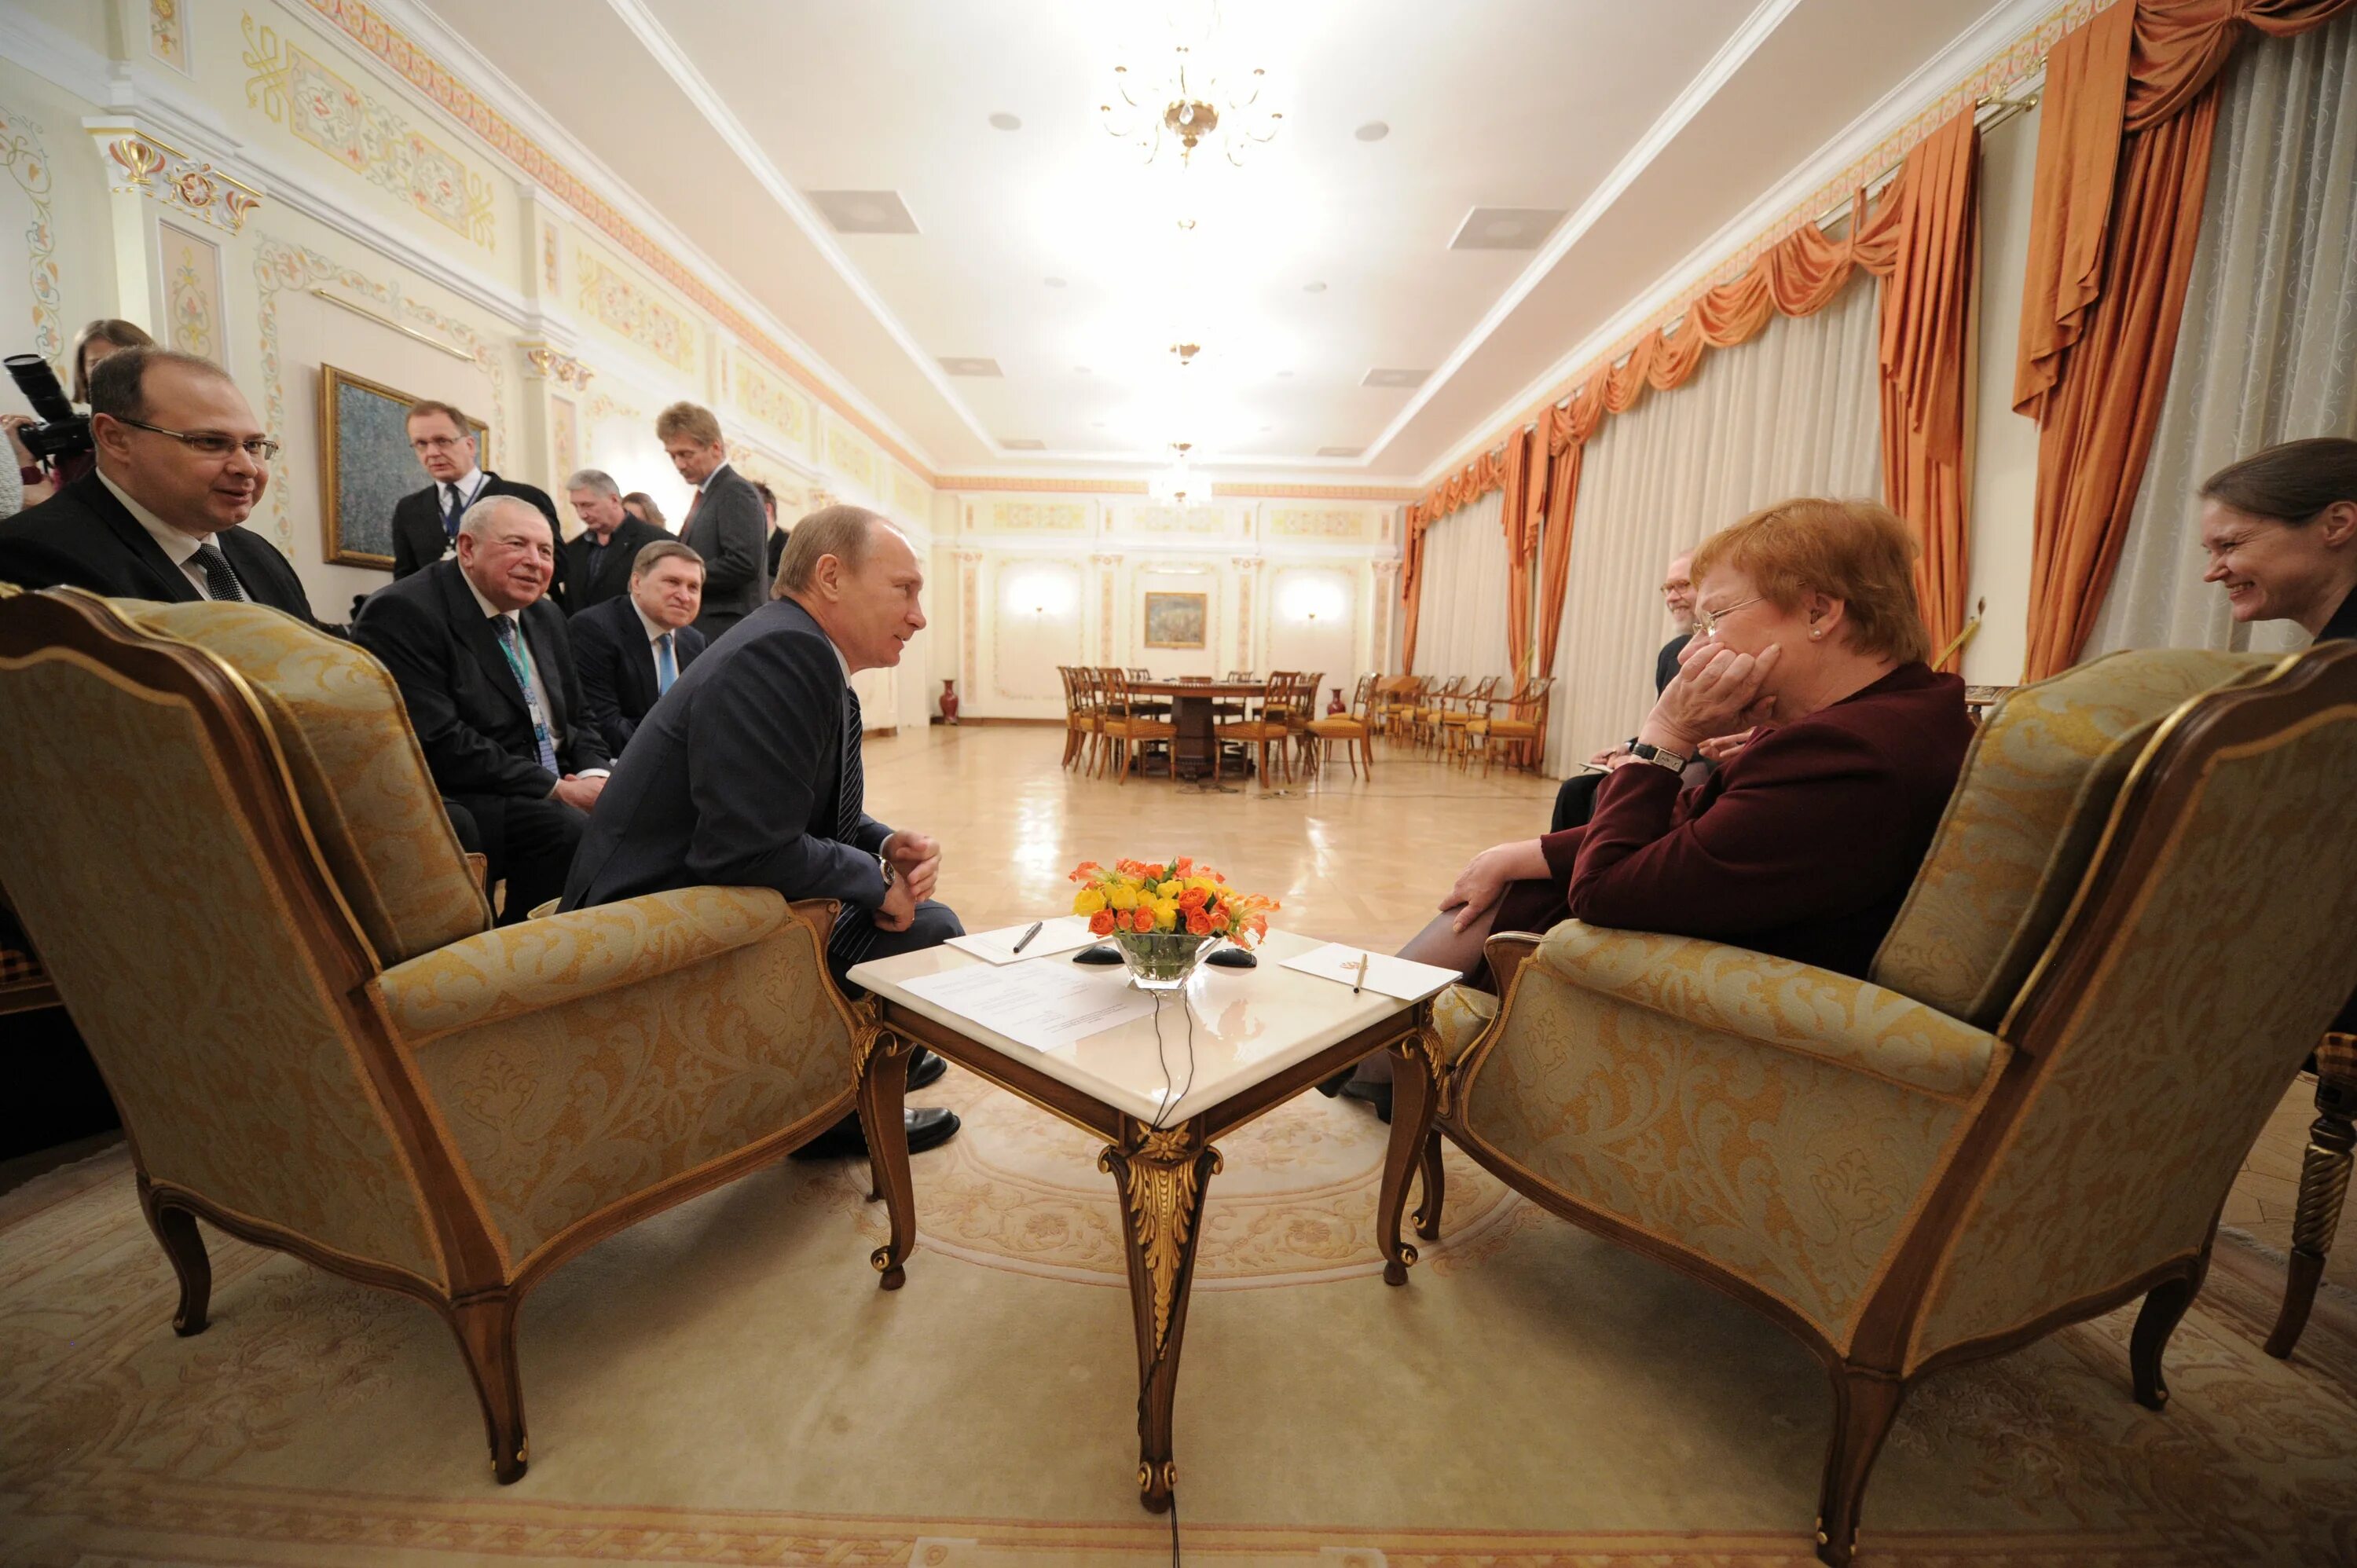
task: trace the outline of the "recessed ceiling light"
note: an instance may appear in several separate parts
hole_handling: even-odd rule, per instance
[[[1046,286],[1054,289],[1060,289],[1066,287],[1068,280],[1059,276],[1049,276],[1043,280]]]
[[[920,231],[899,195],[894,191],[809,191],[804,193],[837,232],[851,234],[914,234]]]
[[[989,124],[996,128],[1006,132],[1011,132],[1020,129],[1022,124],[1020,118],[1011,113],[998,112],[989,115]]]
[[[1367,143],[1378,142],[1385,138],[1391,132],[1388,124],[1380,121],[1372,121],[1355,129],[1354,135],[1358,140]]]
[[[1374,368],[1366,371],[1360,384],[1364,387],[1382,388],[1414,388],[1421,385],[1430,374],[1429,370],[1420,370],[1388,368]]]
[[[1312,294],[1323,293],[1327,290],[1328,285],[1322,281],[1312,281],[1303,285],[1303,292]]]
[[[1007,438],[1001,441],[1002,446],[1009,450],[1024,450],[1032,451],[1046,450],[1045,441],[1038,438]]]
[[[1448,246],[1454,250],[1535,250],[1565,216],[1564,210],[1497,208],[1475,208],[1469,213]]]
[[[939,361],[944,371],[952,376],[964,377],[1000,377],[1004,373],[995,359],[985,357],[942,357]]]

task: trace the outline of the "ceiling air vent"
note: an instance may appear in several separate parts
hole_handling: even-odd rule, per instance
[[[1329,446],[1317,449],[1317,456],[1321,457],[1342,458],[1356,458],[1362,456],[1364,448],[1357,446]]]
[[[847,234],[916,234],[920,232],[898,191],[831,190],[805,192],[807,198],[837,232]]]
[[[1042,451],[1046,449],[1046,443],[1041,438],[1005,438],[999,444],[1005,450]]]
[[[1362,387],[1380,388],[1413,389],[1421,386],[1430,374],[1430,371],[1393,368],[1373,368],[1366,371],[1360,383]]]
[[[994,358],[943,356],[938,361],[944,371],[952,377],[1000,378],[1004,372]]]
[[[1466,217],[1448,247],[1453,250],[1484,250],[1534,251],[1563,220],[1566,210],[1506,208],[1474,208]]]

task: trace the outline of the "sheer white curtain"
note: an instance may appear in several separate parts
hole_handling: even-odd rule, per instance
[[[1477,678],[1510,674],[1506,636],[1506,607],[1510,575],[1501,525],[1502,495],[1494,491],[1434,524],[1426,533],[1415,659],[1416,673],[1444,677],[1462,675]]]
[[[1708,353],[1690,381],[1669,392],[1650,392],[1629,413],[1606,419],[1584,458],[1557,658],[1548,761],[1555,773],[1631,735],[1652,702],[1654,658],[1673,631],[1658,589],[1668,559],[1760,506],[1794,496],[1881,497],[1878,392],[1878,284],[1862,273],[1834,303],[1812,317],[1777,317],[1751,342]]]
[[[2307,633],[2289,621],[2238,628],[2218,587],[2202,583],[2195,488],[2219,467],[2277,441],[2313,435],[2357,436],[2357,11],[2301,37],[2247,42],[2224,71],[2209,188],[2169,386],[2117,570],[2086,649],[2086,657],[2123,648],[2171,646],[2282,651],[2307,645]]]

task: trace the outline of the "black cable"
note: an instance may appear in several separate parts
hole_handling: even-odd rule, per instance
[[[1174,1487],[1170,1500],[1170,1510],[1171,1556],[1172,1568],[1183,1568],[1180,1553],[1178,1506]]]

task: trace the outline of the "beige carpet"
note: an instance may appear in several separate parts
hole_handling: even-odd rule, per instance
[[[514,1488],[491,1484],[476,1407],[448,1337],[431,1312],[213,1234],[213,1326],[186,1342],[171,1335],[171,1275],[138,1217],[121,1150],[54,1173],[0,1200],[0,1556],[12,1564],[371,1563],[1144,1564],[1169,1561],[1168,1526],[1135,1504],[1133,1359],[1112,1190],[1088,1138],[956,1072],[931,1095],[968,1113],[965,1135],[916,1162],[922,1237],[900,1294],[877,1293],[866,1258],[881,1221],[848,1165],[781,1165],[613,1239],[555,1273],[530,1301],[522,1328],[533,1468]],[[1539,1213],[1453,1158],[1447,1235],[1401,1291],[1381,1284],[1370,1237],[1381,1132],[1364,1111],[1309,1095],[1232,1139],[1211,1194],[1176,1425],[1186,1563],[1504,1568],[1803,1564],[1830,1405],[1813,1359],[1771,1327],[1708,1292]],[[2166,1415],[2128,1401],[2125,1313],[1926,1385],[1903,1412],[1867,1501],[1862,1562],[1922,1566],[2357,1563],[2357,1352],[2336,1320],[2284,1366],[2259,1354],[2267,1271],[2221,1269],[2175,1341]]]

